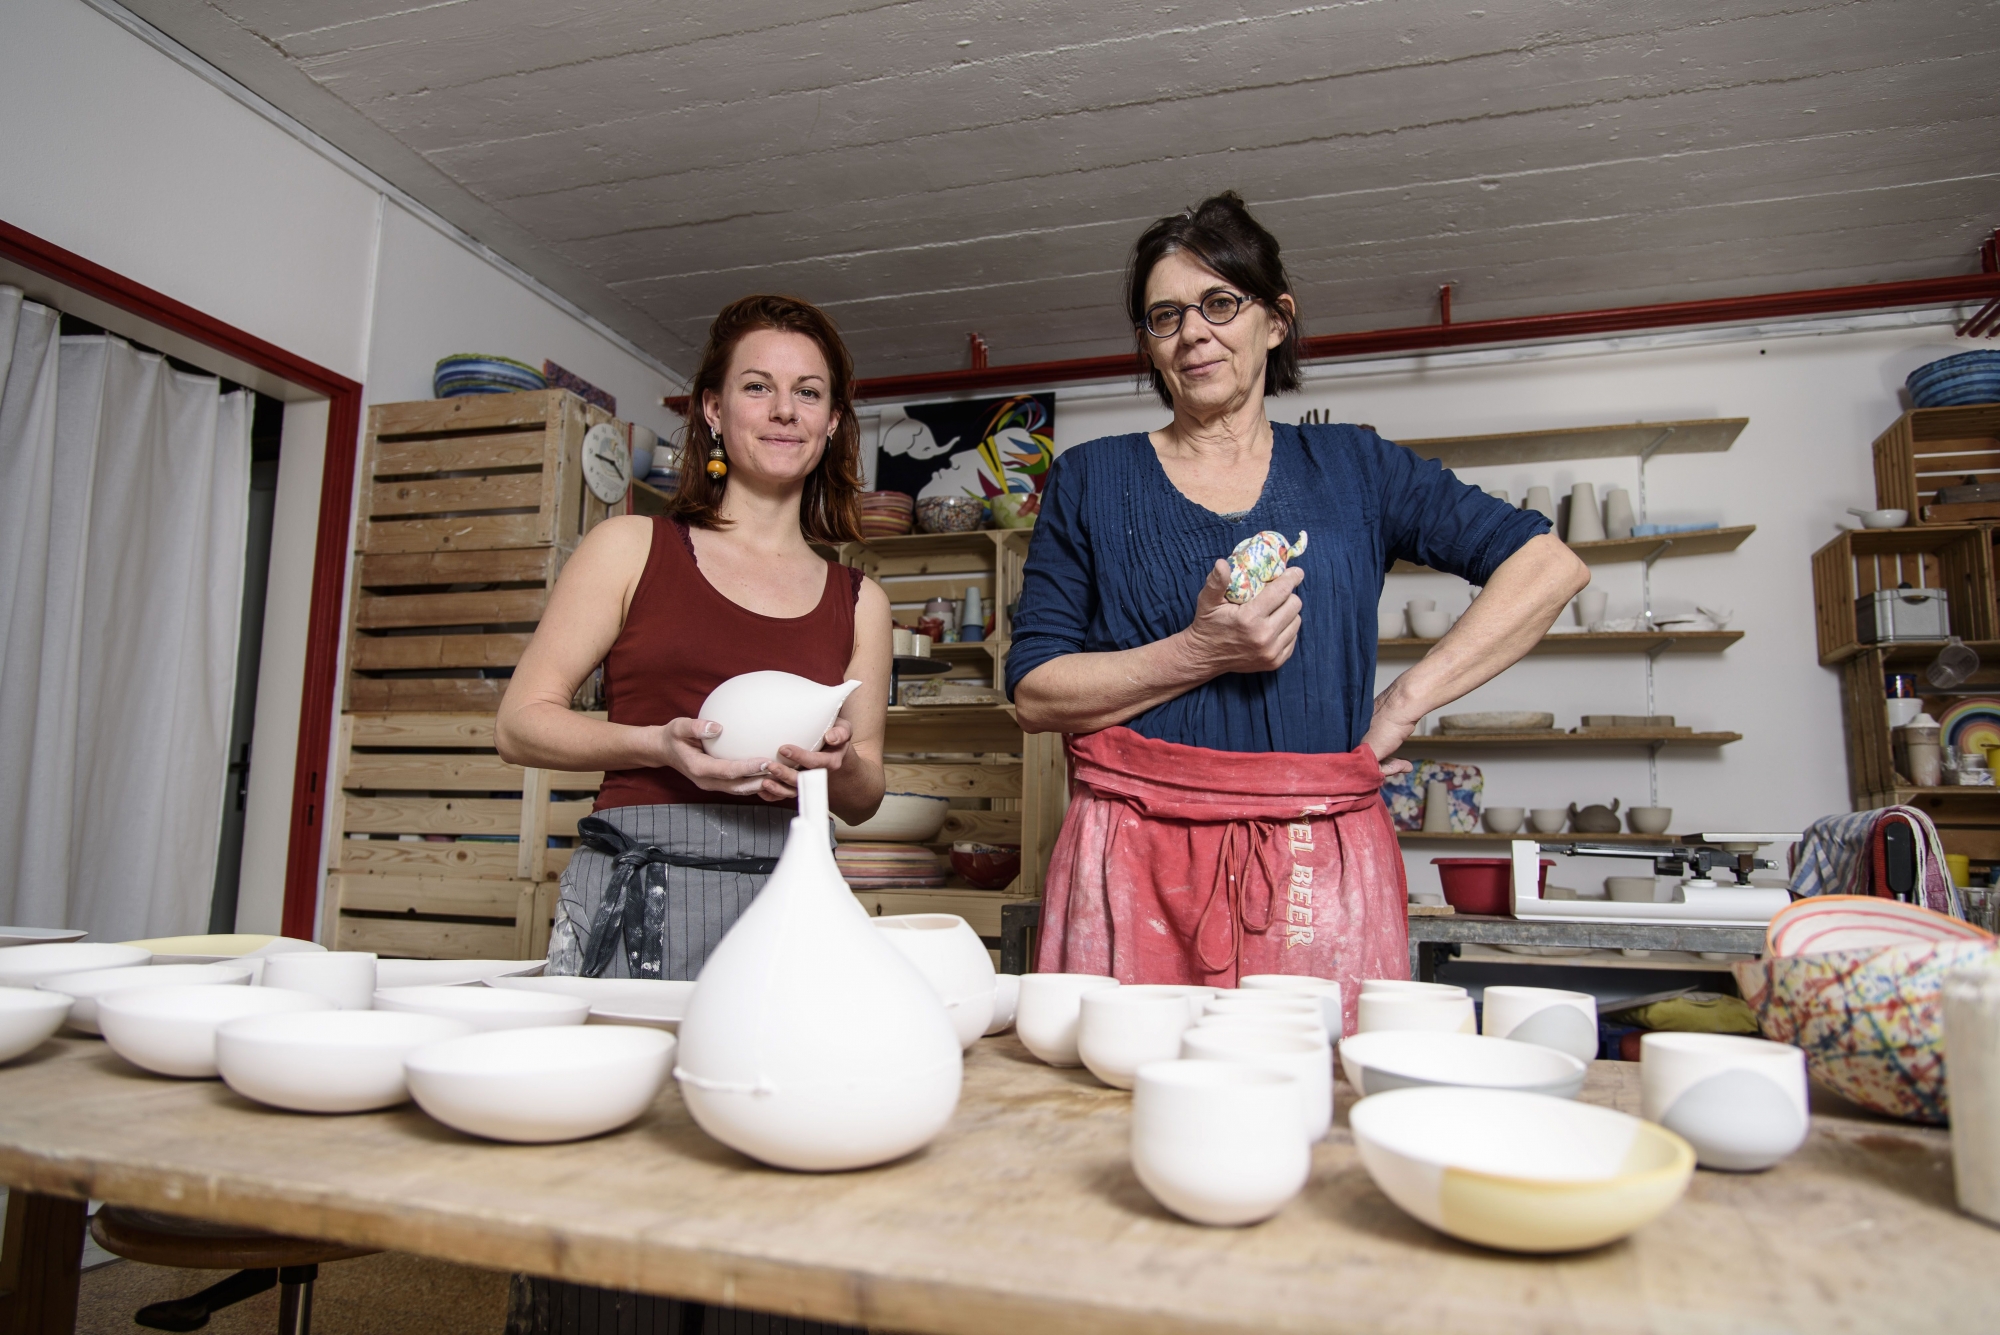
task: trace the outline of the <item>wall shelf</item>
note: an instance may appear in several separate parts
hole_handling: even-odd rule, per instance
[[[1635,653],[1654,655],[1664,652],[1689,653],[1719,653],[1742,638],[1745,632],[1724,630],[1704,632],[1591,632],[1547,635],[1529,652],[1530,656]],[[1399,637],[1378,642],[1377,657],[1382,660],[1419,659],[1438,642],[1411,637]],[[1995,653],[2000,656],[2000,645],[1995,645]]]
[[[1398,439],[1397,443],[1451,469],[1526,463],[1727,451],[1748,422],[1747,417],[1599,426],[1444,438]]]
[[[1650,563],[1657,560],[1723,553],[1735,550],[1756,530],[1754,524],[1721,528],[1570,544],[1572,550],[1589,565],[1637,562]],[[1435,573],[1429,567],[1399,560],[1392,568],[1392,573]]]
[[[1436,843],[1455,844],[1506,845],[1517,839],[1531,839],[1551,842],[1576,840],[1596,843],[1667,847],[1686,840],[1683,836],[1634,834],[1624,832],[1604,834],[1541,834],[1528,830],[1512,835],[1494,834],[1489,832],[1455,833],[1446,834],[1398,830],[1397,835],[1399,843],[1412,844]]]
[[[1594,729],[1587,732],[1536,732],[1461,734],[1437,733],[1408,739],[1397,754],[1401,755],[1429,750],[1466,749],[1489,750],[1497,749],[1550,750],[1641,745],[1717,747],[1741,740],[1741,734],[1733,732],[1684,732],[1642,729]]]

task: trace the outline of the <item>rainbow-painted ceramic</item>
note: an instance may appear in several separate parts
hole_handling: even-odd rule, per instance
[[[1941,738],[1954,753],[1982,753],[1987,747],[2000,747],[2000,697],[1969,696],[1961,698],[1943,713],[1939,721]]]

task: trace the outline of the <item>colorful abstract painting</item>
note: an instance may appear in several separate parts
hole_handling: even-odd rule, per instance
[[[992,497],[1008,491],[1039,498],[1054,458],[1054,394],[1045,393],[981,400],[909,405],[884,411],[874,485],[877,489],[903,492],[917,498],[952,496]]]

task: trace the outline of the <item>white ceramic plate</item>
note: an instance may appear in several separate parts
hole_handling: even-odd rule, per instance
[[[377,961],[377,985],[381,988],[427,986],[459,986],[479,983],[495,977],[527,977],[540,975],[546,964],[545,960],[501,960],[485,959],[463,960],[423,960],[383,958]]]
[[[20,926],[0,926],[0,948],[32,944],[64,943],[78,941],[87,935],[87,931],[80,929],[24,927]]]

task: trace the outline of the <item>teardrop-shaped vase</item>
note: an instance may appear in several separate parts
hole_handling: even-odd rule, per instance
[[[721,683],[705,698],[697,718],[722,724],[722,736],[702,741],[708,754],[723,759],[775,759],[781,746],[792,745],[809,752],[818,750],[847,696],[863,683],[854,679],[837,686],[826,686],[794,674],[768,670],[738,675]]]
[[[771,879],[708,959],[681,1025],[677,1076],[685,1102],[702,1130],[725,1144],[773,1166],[813,1171],[859,1168],[901,1157],[929,1142],[951,1119],[963,1079],[960,1045],[943,1002],[926,977],[884,938],[840,877],[829,846],[825,770],[807,770],[800,775],[800,813]]]

